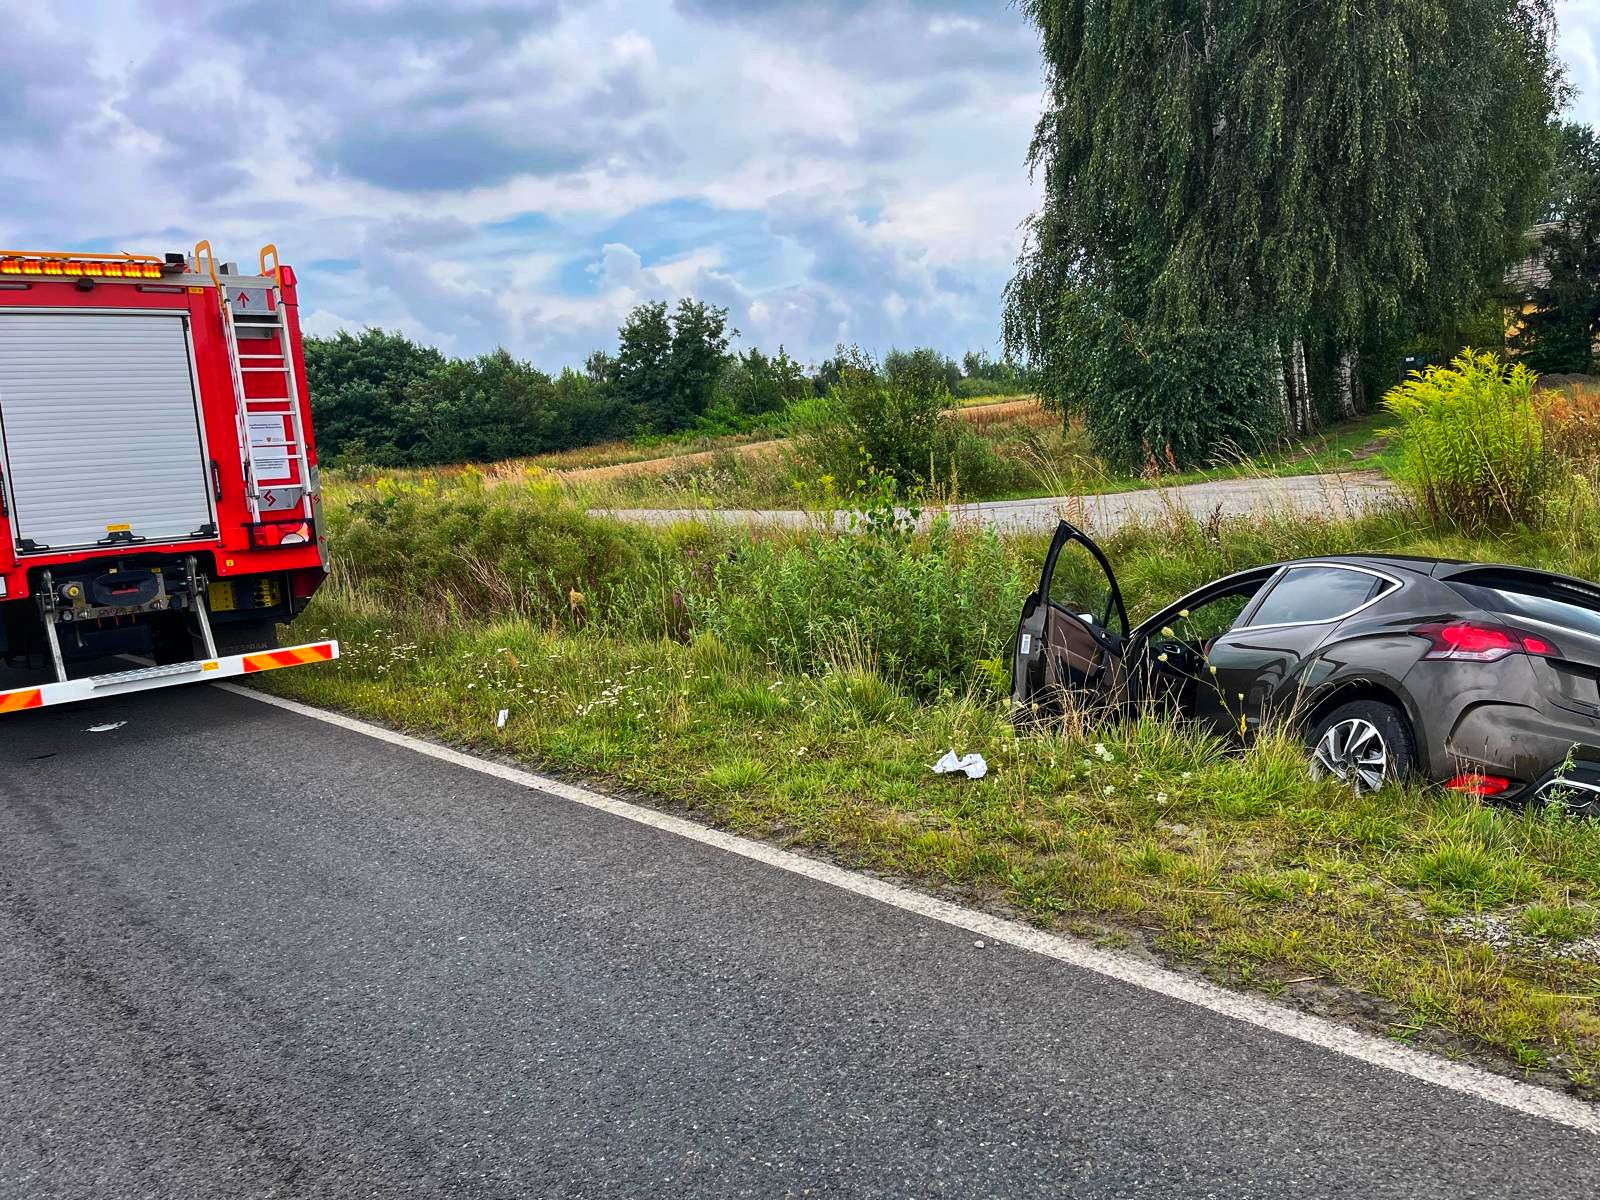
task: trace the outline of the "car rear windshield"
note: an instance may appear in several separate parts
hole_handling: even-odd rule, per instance
[[[1446,582],[1476,606],[1486,611],[1513,617],[1524,617],[1600,637],[1600,589],[1582,582],[1502,570],[1476,570],[1451,577]]]

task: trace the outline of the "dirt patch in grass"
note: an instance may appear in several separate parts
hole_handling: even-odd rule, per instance
[[[711,465],[727,454],[740,459],[776,457],[792,448],[791,439],[770,439],[721,449],[692,452],[599,466],[558,471],[559,476],[566,482],[592,484],[642,476],[658,476],[673,472],[684,472]]]

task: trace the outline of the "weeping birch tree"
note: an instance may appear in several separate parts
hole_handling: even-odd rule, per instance
[[[1047,90],[1027,161],[1044,190],[1007,296],[1008,346],[1040,371],[1048,397],[1069,410],[1095,404],[1096,357],[1123,355],[1153,331],[1240,330],[1261,347],[1286,430],[1303,431],[1314,423],[1313,387],[1351,416],[1361,405],[1359,352],[1399,333],[1442,325],[1479,304],[1513,258],[1544,194],[1553,155],[1551,123],[1564,86],[1552,56],[1551,0],[1364,0],[1022,0],[1021,8],[1040,33]],[[1075,324],[1087,307],[1099,314],[1099,339]]]

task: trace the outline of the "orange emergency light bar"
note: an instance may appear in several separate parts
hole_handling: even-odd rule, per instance
[[[88,255],[0,250],[0,277],[46,278],[71,279],[87,277],[118,279],[160,279],[163,274],[163,261],[155,256],[122,254]]]

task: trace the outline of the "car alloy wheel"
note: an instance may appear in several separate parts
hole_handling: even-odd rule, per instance
[[[1314,778],[1321,779],[1331,776],[1352,785],[1358,792],[1370,792],[1380,789],[1389,774],[1389,750],[1379,729],[1365,718],[1353,717],[1329,726],[1317,743],[1312,757],[1311,770]]]

